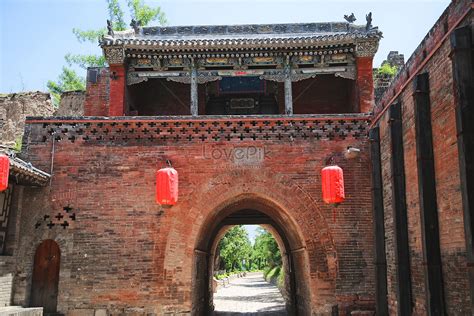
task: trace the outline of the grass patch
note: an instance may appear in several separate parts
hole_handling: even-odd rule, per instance
[[[270,282],[275,279],[278,279],[279,276],[281,271],[281,266],[275,266],[269,271],[265,277],[266,280]]]

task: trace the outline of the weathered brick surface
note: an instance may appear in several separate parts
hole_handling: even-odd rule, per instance
[[[455,110],[456,103],[453,94],[453,74],[450,57],[451,47],[448,38],[418,73],[429,72],[431,110],[439,226],[440,244],[442,259],[443,282],[447,313],[454,315],[466,315],[471,314],[468,282],[465,241],[463,226],[463,215],[460,185],[456,131]],[[405,85],[398,98],[402,103],[405,171],[409,237],[413,314],[418,315],[427,315],[425,280],[420,215],[414,115],[413,82],[406,80],[436,46],[449,27],[471,6],[469,1],[456,1],[451,4],[409,60],[404,68],[382,98],[375,110],[380,111],[395,94]],[[397,308],[394,233],[391,185],[390,144],[390,134],[388,114],[386,111],[379,122],[380,126],[384,195],[389,309],[392,314],[396,314]]]
[[[358,110],[365,113],[371,112],[374,107],[374,101],[373,78],[373,57],[356,57],[357,73],[357,88],[356,90],[358,94],[359,104]]]
[[[126,76],[126,71],[124,65],[110,65],[109,69],[110,77],[109,86],[110,84],[109,104],[108,108],[109,108],[108,116],[121,116],[125,115],[125,98]]]
[[[109,97],[110,87],[109,68],[93,68],[98,71],[98,74],[96,83],[88,82],[86,89],[86,96],[84,104],[84,116],[104,116],[108,115],[109,107]]]
[[[334,305],[339,304],[340,316],[357,309],[373,309],[374,281],[370,181],[367,138],[342,140],[309,140],[287,138],[280,140],[256,140],[206,141],[196,140],[177,144],[171,140],[152,145],[138,145],[119,140],[94,143],[77,139],[73,142],[64,138],[55,144],[52,188],[24,189],[29,198],[23,202],[17,273],[22,276],[15,284],[15,304],[27,304],[35,249],[42,240],[50,238],[58,241],[61,251],[59,310],[63,312],[74,309],[106,309],[111,312],[123,312],[136,307],[140,312],[171,313],[188,313],[191,309],[194,250],[198,242],[206,233],[207,222],[225,206],[244,199],[275,205],[274,216],[288,227],[290,245],[304,245],[306,250],[295,254],[299,290],[311,293],[304,297],[314,312],[329,313]],[[337,219],[333,222],[333,208],[323,204],[321,198],[320,171],[329,157],[336,153],[336,163],[344,169],[347,200],[335,210]],[[170,208],[162,208],[155,203],[155,171],[164,164],[165,159],[170,159],[179,173],[180,193],[178,204]],[[32,136],[42,134],[43,124],[29,124],[26,159],[47,171],[51,160],[51,140],[43,142]],[[57,225],[50,230],[44,223],[36,229],[34,225],[46,215],[56,215],[68,203],[77,217],[66,230]],[[266,151],[263,159],[240,160],[234,150],[255,148]],[[349,145],[362,149],[360,157],[348,161],[341,154]]]

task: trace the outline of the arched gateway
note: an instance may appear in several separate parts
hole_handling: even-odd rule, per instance
[[[212,281],[214,268],[213,263],[216,250],[219,241],[231,225],[248,224],[259,224],[268,229],[276,238],[282,253],[283,265],[285,272],[285,297],[287,309],[290,315],[310,315],[312,310],[312,291],[308,252],[300,227],[288,212],[279,205],[267,197],[247,193],[238,196],[220,205],[213,211],[209,215],[202,225],[197,241],[194,253],[192,309],[194,315],[211,315],[213,308],[213,292]]]
[[[381,34],[376,28],[344,22],[324,23],[163,27],[142,27],[136,24],[133,30],[111,32],[100,39],[108,69],[89,69],[84,117],[27,118],[24,155],[40,168],[49,171],[53,159],[54,178],[42,172],[25,178],[38,179],[49,188],[31,188],[13,196],[12,205],[22,206],[15,214],[29,214],[21,218],[18,240],[18,263],[14,271],[29,271],[32,259],[30,245],[46,236],[74,241],[61,248],[65,257],[58,305],[60,313],[97,314],[193,314],[208,315],[212,306],[210,283],[213,268],[210,262],[220,236],[230,224],[257,223],[266,225],[277,238],[286,257],[288,309],[299,315],[349,314],[353,311],[374,309],[374,268],[368,127],[370,123],[373,98],[372,62]],[[344,171],[346,199],[333,217],[334,208],[323,203],[320,170],[330,163],[337,163]],[[179,173],[179,198],[175,205],[165,208],[156,203],[156,172],[169,159]],[[15,303],[27,304],[26,289],[30,280],[15,282]],[[72,198],[59,194],[65,190],[73,191],[78,197]],[[347,157],[348,148],[358,149],[356,154]]]

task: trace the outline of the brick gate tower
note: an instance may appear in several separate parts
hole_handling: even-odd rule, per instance
[[[144,27],[132,22],[132,29],[119,32],[111,31],[99,41],[110,67],[88,69],[84,117],[28,117],[21,157],[51,174],[50,180],[33,187],[12,184],[13,196],[11,218],[20,218],[4,243],[15,249],[13,303],[25,305],[44,303],[49,312],[99,314],[184,314],[209,315],[213,307],[210,280],[215,245],[226,226],[241,223],[257,223],[269,226],[283,249],[288,293],[286,297],[289,313],[298,315],[333,314],[347,315],[356,310],[374,310],[375,283],[368,128],[373,107],[372,61],[382,34],[369,23],[360,26],[345,22],[329,23],[162,27]],[[179,199],[169,208],[155,202],[155,175],[168,159],[179,174]],[[343,168],[346,200],[336,208],[322,201],[321,169],[330,164],[336,164]],[[43,277],[46,270],[53,277]]]

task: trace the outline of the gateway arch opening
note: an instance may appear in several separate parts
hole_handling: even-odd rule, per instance
[[[285,225],[285,218],[278,212],[256,207],[248,208],[245,202],[239,209],[220,211],[218,218],[210,219],[207,229],[203,229],[201,238],[195,250],[195,260],[193,282],[193,314],[200,315],[237,315],[250,312],[259,315],[304,315],[308,309],[305,298],[309,296],[308,286],[304,277],[305,261],[304,247],[296,231],[291,231],[293,225]],[[220,280],[230,276],[223,276],[220,249],[227,233],[237,229],[243,225],[258,225],[262,227],[262,231],[273,238],[280,253],[280,267],[273,266],[273,271],[265,271],[267,275],[277,273],[282,275],[273,285],[264,280],[263,271],[251,272],[252,268],[263,268],[262,262],[247,262],[237,264],[249,271],[239,271],[240,277],[232,275],[233,280]],[[237,267],[233,266],[228,267],[231,272]],[[228,289],[229,284],[234,289]],[[271,280],[272,275],[267,279]]]

